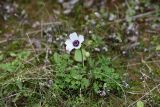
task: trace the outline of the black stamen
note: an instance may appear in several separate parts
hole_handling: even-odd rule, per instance
[[[79,42],[80,41],[76,40],[74,41],[73,42],[73,46],[78,47],[79,46]]]

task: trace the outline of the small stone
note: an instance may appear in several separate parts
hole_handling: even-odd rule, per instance
[[[91,21],[91,24],[95,25],[96,23],[96,22],[93,18]]]
[[[94,48],[95,51],[100,52],[100,49],[98,48]]]
[[[89,33],[90,34],[93,32],[90,30]]]
[[[47,52],[51,55],[52,54],[52,50],[51,49]]]
[[[98,94],[102,97],[106,96],[106,94],[105,90],[100,90],[99,89]]]
[[[47,41],[49,42],[47,43],[52,43],[52,37],[50,36]]]
[[[67,15],[67,14],[71,13],[71,9],[67,9],[62,12]]]
[[[112,21],[116,19],[116,15],[112,14],[110,14],[109,17],[109,21]]]
[[[144,52],[148,52],[148,49],[146,48],[144,48]]]
[[[125,81],[121,81],[123,82],[123,86],[126,88],[129,88],[129,84]]]
[[[65,1],[63,0],[58,0],[58,3],[63,3]]]
[[[60,15],[61,12],[58,10],[53,10],[53,13],[57,15]]]
[[[127,30],[134,30],[134,24],[132,23],[128,26]]]
[[[48,28],[44,31],[48,32],[51,32],[52,31],[52,27],[46,27]]]
[[[106,47],[101,48],[106,52],[108,51],[108,48]]]
[[[60,39],[61,38],[56,38],[56,41],[59,41]]]
[[[70,3],[71,4],[73,5],[77,3],[78,2],[80,1],[78,0],[71,0]]]
[[[124,55],[127,55],[127,51],[122,51],[123,56]]]
[[[94,13],[97,18],[100,18],[102,16],[97,12]]]
[[[135,6],[135,10],[138,10],[139,8],[139,6]]]
[[[33,23],[32,27],[35,28],[39,26],[40,26],[40,22],[39,21],[35,21],[37,22]]]
[[[89,20],[89,16],[87,15],[83,18],[87,21]]]
[[[137,42],[138,38],[138,36],[132,36],[127,38],[129,39],[128,40],[132,42]]]
[[[88,7],[87,8],[92,6],[94,2],[94,0],[85,0],[83,3],[84,7]]]
[[[21,12],[22,15],[25,15],[26,13],[25,9],[24,11],[23,9]]]

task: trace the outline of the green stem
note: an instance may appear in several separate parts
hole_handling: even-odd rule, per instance
[[[82,60],[82,65],[84,68],[84,61],[82,48],[81,49]]]

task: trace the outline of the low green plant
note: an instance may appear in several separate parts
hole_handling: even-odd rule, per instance
[[[80,89],[83,92],[92,91],[96,94],[101,90],[105,90],[106,93],[109,90],[116,91],[120,91],[120,89],[119,85],[121,82],[119,74],[118,74],[112,66],[111,64],[111,60],[110,59],[103,56],[98,58],[97,60],[94,60],[90,58],[89,60],[85,62],[85,66],[86,64],[87,66],[82,67],[82,64],[75,62],[72,60],[71,59],[72,57],[66,54],[62,55],[56,53],[51,57],[52,63],[56,64],[55,65],[53,68],[54,72],[54,77],[53,88],[57,90],[62,90],[66,93],[73,92],[75,92],[75,94],[79,93]]]
[[[23,51],[21,52],[16,54],[16,53],[11,52],[10,55],[10,56],[16,58],[10,62],[2,63],[0,63],[0,69],[5,70],[3,71],[14,72],[20,68],[23,68],[24,66],[24,64],[22,64],[23,61],[27,59],[30,54],[31,53],[27,51]]]

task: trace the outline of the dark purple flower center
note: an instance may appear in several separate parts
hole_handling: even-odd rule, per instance
[[[79,46],[79,42],[80,41],[77,40],[73,41],[73,45],[74,47],[78,47]]]

